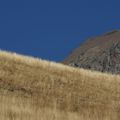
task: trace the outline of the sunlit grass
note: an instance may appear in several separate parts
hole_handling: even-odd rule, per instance
[[[78,69],[56,63],[24,56],[13,53],[10,53],[2,51],[0,53],[0,119],[3,120],[119,120],[120,116],[120,75],[113,75],[105,73],[101,73],[93,71],[90,71],[82,69]]]

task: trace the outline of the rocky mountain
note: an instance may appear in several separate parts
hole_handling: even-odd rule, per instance
[[[96,37],[91,39],[86,40],[82,45],[74,50],[73,51],[63,62],[65,64],[71,65],[71,66],[83,68],[88,69],[95,70],[103,72],[108,72],[118,74],[120,74],[120,30],[116,30],[105,34],[101,36]]]

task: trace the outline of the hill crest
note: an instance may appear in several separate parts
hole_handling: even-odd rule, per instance
[[[94,72],[89,70],[79,69],[64,65],[58,63],[50,62],[43,60],[16,54],[17,53],[10,53],[2,51],[0,53],[0,107],[1,105],[0,113],[0,117],[3,120],[10,119],[14,119],[31,120],[37,120],[41,119],[46,120],[87,120],[106,120],[106,118],[109,120],[119,120],[120,111],[119,110],[120,106],[119,102],[120,96],[120,75],[115,75],[98,72]],[[69,115],[74,114],[74,117]]]

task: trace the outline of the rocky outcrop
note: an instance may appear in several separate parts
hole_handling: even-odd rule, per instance
[[[118,74],[120,74],[120,31],[113,31],[111,32],[106,34],[102,36],[87,41],[78,48],[74,50],[72,54],[67,58],[65,59],[63,63],[76,67],[88,69],[95,70],[103,72],[108,72]]]

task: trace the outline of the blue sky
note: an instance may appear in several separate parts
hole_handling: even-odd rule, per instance
[[[79,46],[81,42],[82,42],[87,38],[92,37],[103,34],[105,32],[110,31],[116,29],[120,29],[120,0],[58,0],[18,0],[1,0],[0,3],[0,49],[11,51],[27,55],[34,56],[49,60],[56,61],[60,61],[66,57],[73,49]]]

